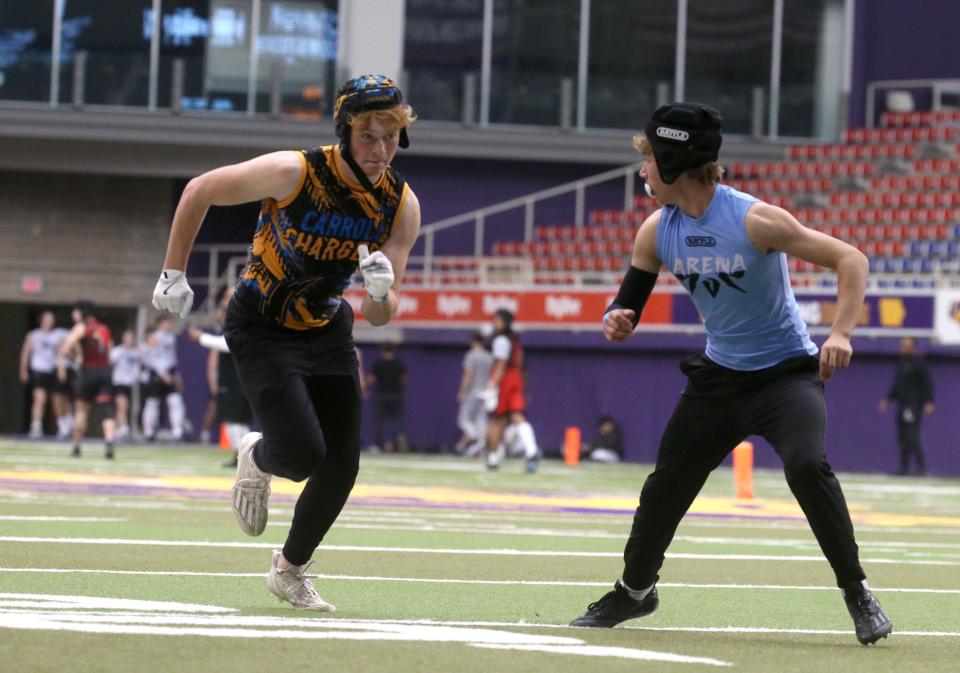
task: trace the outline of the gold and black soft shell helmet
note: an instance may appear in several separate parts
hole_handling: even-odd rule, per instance
[[[403,95],[393,80],[383,75],[367,74],[349,80],[338,90],[334,108],[335,133],[341,142],[341,148],[349,149],[350,127],[350,118],[362,112],[392,108],[403,104]],[[406,127],[401,127],[399,134],[399,147],[404,148],[410,147]]]

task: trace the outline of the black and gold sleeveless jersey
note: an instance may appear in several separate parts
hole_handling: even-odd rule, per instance
[[[374,186],[379,193],[379,200],[341,172],[338,164],[339,146],[334,145],[299,152],[303,166],[299,187],[285,200],[264,199],[246,267],[238,283],[234,301],[248,315],[268,324],[295,330],[306,330],[327,325],[340,307],[343,292],[358,267],[358,244],[367,244],[372,253],[386,242],[405,204],[408,188],[404,179],[389,166]]]

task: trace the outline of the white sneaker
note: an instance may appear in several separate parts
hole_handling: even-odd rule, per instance
[[[246,434],[241,440],[238,451],[238,460],[236,478],[233,490],[232,508],[238,524],[245,533],[252,536],[260,536],[266,528],[268,514],[268,499],[271,492],[270,485],[271,475],[260,470],[253,461],[252,450],[255,444],[263,436],[258,431]]]
[[[28,438],[33,439],[38,439],[43,437],[43,431],[41,423],[31,423],[28,435]]]
[[[335,606],[324,601],[317,593],[306,571],[313,562],[312,560],[301,566],[291,566],[285,570],[278,569],[277,564],[281,555],[281,551],[274,551],[270,570],[267,577],[267,585],[269,590],[282,601],[288,602],[297,609],[327,612],[335,612]]]
[[[488,470],[497,470],[504,457],[505,451],[502,443],[496,450],[488,452],[486,456],[486,466]]]

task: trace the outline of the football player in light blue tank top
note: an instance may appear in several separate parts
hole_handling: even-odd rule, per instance
[[[702,315],[707,335],[706,352],[685,358],[681,366],[689,381],[661,438],[656,467],[644,484],[625,552],[625,571],[612,590],[571,625],[604,628],[652,613],[659,606],[655,585],[665,552],[679,523],[713,469],[747,436],[758,435],[768,440],[783,461],[787,480],[833,570],[861,643],[871,644],[891,633],[892,626],[866,583],[845,498],[825,456],[823,383],[851,362],[851,336],[862,309],[868,266],[865,256],[848,244],[805,227],[788,212],[718,183],[723,173],[717,161],[722,140],[720,115],[714,108],[694,103],[676,103],[660,107],[634,143],[645,159],[639,175],[662,207],[647,218],[637,233],[631,262],[616,298],[603,317],[604,335],[616,343],[630,338],[662,266],[681,282]],[[838,278],[837,312],[830,334],[818,352],[798,311],[787,273],[787,254],[836,271]]]

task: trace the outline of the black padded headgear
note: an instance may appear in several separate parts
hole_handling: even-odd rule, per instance
[[[86,300],[82,300],[76,302],[72,308],[72,310],[79,311],[83,319],[90,317],[96,317],[97,312],[95,304],[93,302]]]
[[[341,148],[349,149],[350,125],[351,117],[363,112],[396,107],[403,103],[402,93],[393,80],[381,75],[370,74],[357,77],[348,81],[338,90],[334,108],[335,133],[341,141]],[[406,127],[401,127],[399,134],[399,147],[404,148],[410,147]]]
[[[721,131],[722,121],[720,114],[715,108],[697,103],[671,103],[657,108],[645,130],[646,139],[650,142],[661,178],[665,184],[671,184],[684,172],[709,162],[718,160],[722,139]]]

